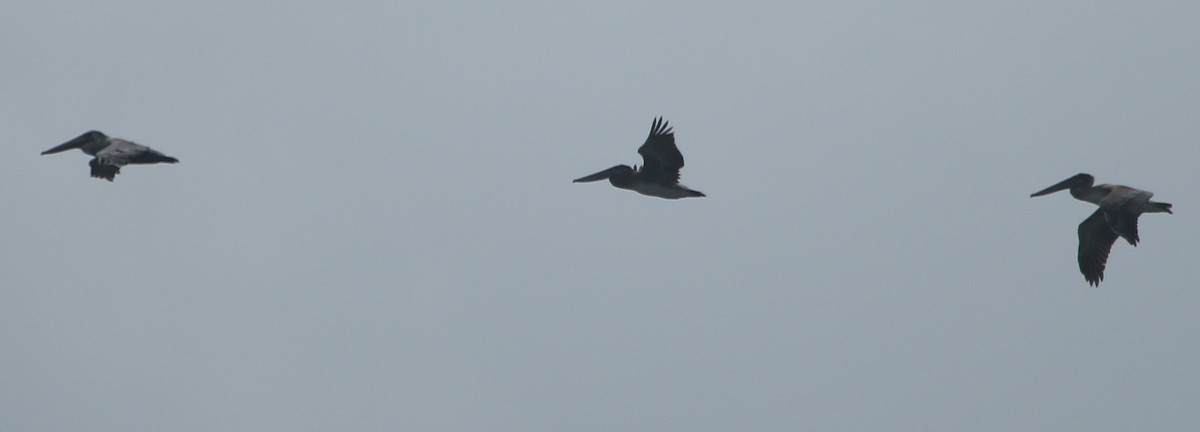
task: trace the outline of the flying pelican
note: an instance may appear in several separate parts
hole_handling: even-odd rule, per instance
[[[634,191],[644,195],[670,199],[676,199],[690,197],[703,197],[707,195],[679,184],[680,170],[684,165],[684,160],[675,143],[673,131],[661,117],[657,117],[654,121],[649,135],[645,142],[637,151],[643,156],[643,166],[639,168],[636,166],[618,165],[591,175],[576,179],[572,182],[591,182],[606,179],[615,187]]]
[[[99,131],[91,130],[65,143],[45,151],[41,155],[53,154],[77,148],[85,153],[95,157],[90,161],[91,177],[105,179],[112,182],[122,166],[132,164],[177,163],[177,159],[163,154],[147,147],[123,139],[111,138]]]
[[[1077,199],[1099,205],[1098,209],[1078,226],[1079,241],[1078,260],[1080,271],[1090,285],[1097,286],[1103,279],[1103,273],[1110,250],[1118,237],[1124,238],[1135,247],[1139,241],[1137,230],[1137,219],[1143,213],[1171,213],[1172,204],[1149,201],[1153,193],[1121,185],[1104,184],[1093,186],[1094,177],[1088,174],[1081,173],[1031,195],[1031,197],[1038,197],[1069,188],[1071,195]]]

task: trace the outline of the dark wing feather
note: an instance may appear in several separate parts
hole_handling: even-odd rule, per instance
[[[114,181],[115,177],[121,169],[117,166],[100,163],[97,159],[92,159],[89,163],[91,170],[91,177],[104,179],[111,182]]]
[[[1148,204],[1153,193],[1123,186],[1117,186],[1099,204],[1101,208],[1105,209],[1108,222],[1112,229],[1132,245],[1136,246],[1139,241],[1137,229],[1137,220],[1144,206]]]
[[[1139,214],[1124,208],[1101,207],[1105,214],[1105,220],[1111,230],[1121,237],[1125,238],[1131,245],[1136,246],[1139,241],[1138,229],[1137,225]]]
[[[646,180],[657,183],[672,184],[678,183],[680,176],[679,170],[684,166],[684,159],[676,145],[672,129],[660,116],[654,121],[648,138],[638,151],[642,156],[644,161],[641,174]]]
[[[1080,270],[1090,285],[1097,286],[1103,279],[1103,274],[1110,251],[1118,236],[1108,223],[1105,210],[1100,208],[1078,226],[1079,241],[1078,260]]]

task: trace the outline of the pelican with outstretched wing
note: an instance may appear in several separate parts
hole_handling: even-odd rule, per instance
[[[693,197],[703,197],[707,195],[679,184],[680,171],[684,164],[683,156],[677,148],[672,128],[660,117],[654,120],[650,133],[644,144],[637,150],[643,156],[643,167],[619,165],[591,175],[575,179],[574,182],[590,182],[608,179],[613,186],[634,191],[644,195],[670,199]]]
[[[1077,199],[1098,205],[1098,209],[1078,226],[1079,243],[1078,260],[1080,270],[1089,284],[1097,287],[1103,279],[1103,274],[1111,248],[1118,237],[1125,238],[1129,244],[1136,246],[1139,241],[1137,226],[1138,217],[1143,213],[1171,213],[1172,204],[1150,201],[1153,193],[1121,185],[1104,184],[1093,186],[1094,177],[1088,174],[1081,173],[1031,195],[1031,197],[1038,197],[1069,188],[1071,195]]]
[[[148,147],[118,138],[111,138],[99,131],[91,130],[69,141],[41,153],[43,155],[52,154],[78,148],[85,153],[94,157],[90,162],[91,172],[91,177],[104,179],[112,182],[122,166],[132,164],[177,163],[178,159],[163,154]]]

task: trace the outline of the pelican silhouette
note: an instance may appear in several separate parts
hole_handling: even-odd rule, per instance
[[[1085,279],[1091,286],[1098,286],[1103,279],[1107,260],[1112,246],[1118,237],[1124,238],[1135,247],[1139,241],[1137,229],[1138,217],[1143,213],[1171,213],[1172,204],[1149,201],[1153,193],[1121,185],[1104,184],[1093,186],[1094,177],[1088,174],[1081,173],[1031,195],[1031,197],[1038,197],[1069,188],[1071,195],[1077,199],[1098,205],[1100,207],[1079,225],[1078,232],[1079,241],[1078,258],[1079,268]]]
[[[673,131],[662,118],[658,117],[653,122],[649,136],[638,151],[643,157],[643,167],[620,165],[574,180],[575,183],[596,181],[606,179],[615,187],[634,191],[644,195],[670,199],[693,197],[703,197],[707,195],[679,184],[680,170],[684,165],[683,156],[676,146]]]
[[[43,155],[52,154],[78,148],[85,153],[94,157],[89,163],[92,177],[104,179],[112,182],[122,166],[132,164],[177,163],[178,159],[163,154],[147,147],[123,139],[111,138],[99,131],[91,130],[69,141],[41,153]]]

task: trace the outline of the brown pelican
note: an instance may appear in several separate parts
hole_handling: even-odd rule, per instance
[[[614,187],[635,191],[644,195],[670,199],[676,199],[690,197],[705,197],[703,193],[688,188],[679,184],[680,170],[684,165],[684,158],[676,146],[672,128],[659,116],[654,121],[649,135],[645,142],[637,151],[643,156],[643,166],[639,168],[636,166],[618,165],[600,172],[574,180],[573,182],[592,182],[607,178]]]
[[[1139,240],[1137,229],[1137,220],[1141,213],[1171,213],[1172,204],[1149,201],[1153,193],[1125,186],[1104,184],[1093,186],[1094,177],[1088,174],[1081,173],[1031,195],[1031,197],[1043,196],[1060,190],[1069,189],[1072,196],[1077,199],[1099,205],[1098,209],[1078,226],[1079,241],[1078,260],[1080,270],[1090,285],[1097,286],[1103,279],[1103,273],[1110,250],[1118,237],[1125,238],[1131,245],[1136,246]]]
[[[120,167],[131,164],[178,163],[177,159],[163,154],[150,148],[123,139],[111,138],[99,131],[91,130],[65,143],[45,151],[41,155],[53,154],[77,148],[94,157],[90,162],[92,177],[105,179],[111,182],[120,171]]]

